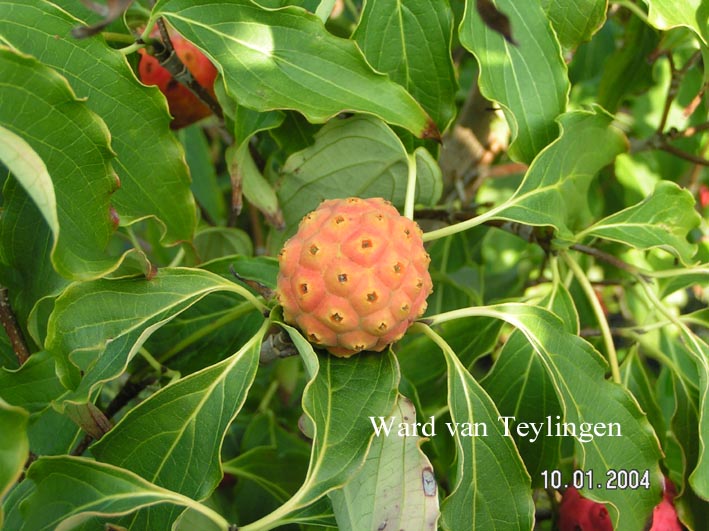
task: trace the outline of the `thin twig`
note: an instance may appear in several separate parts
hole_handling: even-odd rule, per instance
[[[572,249],[594,257],[605,262],[634,275],[639,276],[644,279],[649,279],[646,274],[641,273],[638,269],[624,261],[610,254],[595,248],[581,244],[574,244],[569,247]]]
[[[86,450],[93,440],[92,436],[87,434],[80,442],[70,453],[70,455],[75,456],[81,456]]]
[[[684,151],[664,141],[660,143],[658,147],[660,150],[665,151],[685,160],[692,162],[699,165],[705,166],[709,166],[709,160],[703,157],[697,156],[690,153]]]
[[[6,287],[0,287],[0,322],[5,330],[18,360],[20,365],[24,364],[28,359],[30,354],[22,332],[18,324],[9,302],[7,291]]]

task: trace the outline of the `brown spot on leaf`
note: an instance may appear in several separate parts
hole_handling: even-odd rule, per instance
[[[517,43],[512,36],[509,18],[497,8],[491,0],[477,0],[476,5],[478,13],[480,17],[486,25],[494,31],[500,34],[510,43],[517,46]]]
[[[441,143],[441,135],[439,130],[437,126],[433,120],[429,117],[427,119],[426,126],[422,132],[420,133],[420,137],[424,139],[431,139]]]

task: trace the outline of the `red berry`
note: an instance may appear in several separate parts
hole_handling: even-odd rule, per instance
[[[569,487],[564,494],[559,509],[559,513],[558,526],[560,531],[614,531],[609,513],[604,505],[582,497],[575,488]]]
[[[138,69],[141,81],[147,85],[156,85],[166,97],[173,120],[169,126],[173,129],[179,129],[187,126],[211,114],[211,110],[187,88],[174,79],[166,69],[162,67],[157,59],[142,49],[138,51],[141,55]],[[170,33],[171,41],[178,56],[188,69],[197,82],[215,98],[213,86],[218,71],[205,55],[191,43],[178,34]],[[151,35],[159,37],[157,30]]]
[[[295,235],[287,241],[279,256],[280,268],[276,295],[283,308],[285,321],[298,326],[312,343],[325,348],[336,356],[347,357],[363,350],[380,351],[401,338],[407,329],[426,310],[426,299],[433,289],[428,267],[430,259],[423,246],[421,231],[416,223],[404,217],[388,202],[380,198],[364,199],[350,198],[325,201],[314,211],[303,218]]]
[[[706,185],[701,185],[699,189],[699,201],[701,208],[705,208],[709,207],[709,187]]]
[[[653,510],[653,515],[652,526],[649,531],[682,531],[682,527],[679,521],[673,501],[676,494],[676,490],[674,484],[667,478],[665,478],[665,485],[663,499]]]

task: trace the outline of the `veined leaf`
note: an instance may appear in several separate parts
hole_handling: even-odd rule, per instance
[[[559,118],[562,129],[562,135],[541,153],[530,166],[522,183],[511,198],[483,216],[509,220],[531,225],[550,225],[557,229],[561,238],[568,238],[572,229],[592,217],[586,197],[593,178],[600,169],[613,162],[615,157],[627,149],[627,142],[623,133],[612,125],[612,117],[597,107],[594,112],[579,111],[565,114]]]
[[[511,44],[499,33],[487,26],[481,19],[476,9],[476,0],[467,0],[464,17],[459,29],[461,43],[474,54],[480,67],[479,83],[482,94],[487,98],[500,104],[510,127],[513,141],[508,152],[514,160],[530,163],[542,149],[558,136],[558,126],[554,119],[566,110],[569,88],[567,69],[562,57],[559,43],[539,2],[535,1],[496,0],[495,6],[510,19],[512,34],[517,44]]]
[[[643,0],[649,7],[648,19],[655,27],[661,30],[665,30],[680,26],[685,26],[693,30],[705,46],[709,44],[709,6],[701,0],[685,0],[678,2],[671,0]]]
[[[590,40],[593,35],[605,23],[608,0],[578,0],[574,2],[567,2],[563,0],[542,0],[541,4],[549,19],[562,46],[568,49],[574,49],[583,42]]]
[[[626,244],[638,249],[648,249],[658,247],[670,252],[685,264],[689,264],[696,251],[697,246],[689,243],[687,239],[688,233],[700,224],[701,219],[694,207],[695,201],[690,192],[669,181],[659,181],[652,194],[639,203],[607,217],[599,221],[576,235],[579,240],[588,236],[594,236],[608,239]]]
[[[291,499],[274,512],[253,523],[239,528],[243,531],[269,529],[278,524],[294,521],[297,515],[330,491],[345,484],[365,460],[374,432],[369,417],[383,416],[391,412],[397,395],[399,372],[395,357],[391,352],[363,354],[347,359],[330,356],[318,357],[311,346],[297,330],[282,323],[302,356],[306,370],[311,379],[307,385],[303,397],[303,409],[314,429],[314,439],[308,472],[304,483]]]
[[[494,401],[503,416],[512,416],[525,422],[544,423],[548,417],[555,418],[563,413],[551,375],[547,372],[542,359],[536,355],[534,349],[521,332],[517,330],[507,340],[492,369],[481,383]],[[556,468],[561,454],[562,438],[550,437],[521,436],[515,433],[513,437],[532,479],[532,486],[542,487],[542,472]],[[555,313],[563,322],[568,333],[574,334],[578,332],[579,320],[570,294],[562,283],[554,284],[552,291],[538,305]]]
[[[409,531],[436,531],[439,514],[438,503],[438,490],[431,463],[419,447],[426,440],[416,431],[416,411],[412,402],[400,395],[390,417],[378,417],[391,427],[391,433],[380,432],[373,440],[364,465],[359,471],[343,488],[330,493],[338,526],[341,531],[356,531],[366,529],[405,529]],[[409,427],[405,436],[398,432],[402,423]]]
[[[138,83],[125,58],[120,52],[108,46],[100,35],[80,40],[71,36],[71,30],[81,24],[80,20],[48,1],[27,2],[4,0],[0,3],[0,35],[20,51],[33,55],[65,76],[75,93],[86,100],[85,105],[102,118],[111,133],[111,145],[117,156],[113,163],[121,185],[111,198],[122,223],[126,225],[151,215],[161,221],[167,243],[191,239],[196,222],[196,209],[190,190],[190,181],[181,147],[168,127],[170,119],[164,99],[156,88],[147,88]],[[75,198],[76,204],[87,205],[92,201],[81,202]],[[59,174],[49,169],[55,180]]]
[[[613,515],[614,528],[630,531],[640,531],[660,498],[663,481],[659,466],[660,450],[657,439],[645,416],[635,401],[624,388],[605,379],[605,362],[596,350],[579,337],[566,331],[560,319],[544,309],[524,304],[511,304],[462,309],[430,317],[433,325],[450,319],[475,316],[497,317],[515,326],[528,340],[541,360],[554,386],[564,413],[562,421],[576,426],[575,445],[578,469],[593,470],[596,477],[604,477],[609,469],[649,470],[651,484],[649,489],[629,490],[615,490],[600,488],[584,491],[584,495],[596,501],[608,503]],[[621,431],[621,436],[594,437],[582,443],[579,436],[582,423],[590,425],[617,423]],[[556,419],[548,419],[553,437]]]
[[[0,499],[1,501],[20,475],[29,455],[29,444],[27,432],[28,413],[22,408],[10,405],[0,398]],[[0,506],[0,529],[3,524],[3,510]]]
[[[682,358],[695,364],[696,377],[688,378],[686,374],[673,374],[676,384],[686,388],[678,396],[678,402],[686,397],[685,403],[678,403],[673,422],[673,429],[677,430],[677,425],[684,425],[683,429],[688,430],[678,436],[690,434],[691,438],[682,437],[679,441],[683,449],[688,468],[686,474],[695,493],[705,500],[709,499],[709,457],[707,453],[707,446],[709,442],[709,345],[688,329],[682,329],[683,345],[673,345],[674,357],[679,359],[681,365]],[[685,418],[681,417],[684,412]]]
[[[33,201],[49,226],[56,242],[59,231],[59,224],[57,213],[56,197],[52,180],[43,161],[30,145],[20,136],[0,125],[0,159],[22,186]]]
[[[427,326],[415,325],[441,348],[448,366],[448,403],[452,422],[445,425],[456,441],[456,481],[449,496],[442,502],[441,527],[447,531],[468,530],[530,530],[534,521],[534,504],[531,496],[530,479],[512,439],[504,432],[499,413],[493,401],[460,362],[448,344]]]
[[[434,123],[421,107],[403,88],[372,69],[352,41],[335,37],[325,30],[321,20],[302,9],[289,7],[275,10],[265,9],[248,0],[229,0],[217,2],[213,0],[161,0],[154,7],[153,19],[162,15],[184,36],[212,58],[223,76],[228,93],[244,106],[257,110],[292,109],[301,112],[312,122],[323,122],[343,111],[352,111],[373,114],[390,123],[404,127],[418,136],[437,138],[439,133]]]
[[[56,398],[62,395],[66,390],[57,377],[54,360],[48,352],[42,351],[32,354],[24,364],[16,370],[8,370],[0,367],[0,397],[13,405],[22,407],[30,412],[38,412],[45,408]]]
[[[386,124],[376,118],[365,116],[356,116],[345,120],[334,120],[325,125],[316,135],[314,145],[292,155],[287,160],[282,171],[283,181],[278,193],[287,226],[293,231],[302,217],[316,208],[323,199],[349,196],[368,197],[384,197],[399,207],[403,206],[406,192],[408,166],[406,150],[398,137]],[[433,206],[440,196],[442,188],[440,169],[425,148],[419,148],[416,152],[417,172],[416,202]]]
[[[157,486],[126,470],[82,457],[60,456],[39,458],[29,469],[26,480],[36,483],[36,490],[27,497],[21,508],[24,518],[24,524],[20,531],[68,531],[92,518],[126,515],[145,507],[168,503],[196,510],[205,516],[204,524],[209,523],[209,527],[205,526],[199,531],[227,531],[229,524],[219,514],[187,497]]]
[[[133,471],[151,482],[194,499],[204,499],[212,492],[222,477],[220,454],[225,432],[243,405],[256,373],[262,339],[271,322],[266,320],[259,331],[234,355],[219,363],[212,365],[162,389],[128,412],[117,425],[92,446],[91,451],[99,460]]]
[[[100,280],[72,285],[58,298],[48,324],[47,348],[55,358],[60,377],[67,388],[74,390],[63,400],[84,404],[93,389],[99,384],[119,376],[143,343],[152,332],[210,293],[221,291],[237,293],[253,303],[255,308],[263,308],[261,304],[245,289],[214,274],[202,270],[183,268],[164,268],[152,279],[137,278],[114,280]],[[78,370],[83,371],[83,376],[79,377]]]
[[[0,90],[2,100],[13,104],[0,106],[0,124],[8,131],[24,140],[44,163],[53,180],[58,226],[52,228],[55,237],[51,250],[52,262],[57,271],[68,278],[89,279],[105,274],[117,266],[117,259],[109,259],[105,254],[105,248],[114,229],[109,211],[111,194],[116,188],[116,180],[110,164],[112,157],[108,132],[102,120],[88,109],[86,103],[78,100],[65,79],[55,71],[32,58],[2,46],[0,50],[0,76],[3,80]],[[22,267],[23,241],[15,241],[23,227],[11,225],[4,221],[2,228],[3,252],[20,275],[26,274]],[[22,194],[5,194],[4,208],[10,217],[21,217],[19,212],[24,206]],[[43,200],[44,215],[54,221],[50,205]],[[31,260],[36,261],[41,257],[33,256]],[[44,178],[42,186],[49,184]]]
[[[424,0],[371,0],[365,2],[358,26],[352,36],[372,66],[378,71],[389,74],[390,78],[404,87],[415,97],[434,120],[440,130],[445,130],[455,114],[455,96],[457,84],[450,52],[452,32],[452,15],[447,2]]]

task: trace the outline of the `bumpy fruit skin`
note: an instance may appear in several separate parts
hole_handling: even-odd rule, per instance
[[[187,126],[211,114],[211,110],[188,89],[174,79],[168,71],[160,65],[158,59],[146,53],[145,49],[139,49],[141,56],[138,68],[140,79],[145,85],[156,85],[165,96],[173,119],[170,125],[171,129],[179,129]],[[170,33],[171,41],[178,56],[188,69],[197,82],[205,88],[214,97],[214,83],[217,76],[217,70],[207,57],[192,44],[176,33]],[[154,36],[160,36],[155,31]]]
[[[564,493],[559,509],[558,527],[560,531],[613,531],[612,521],[608,512],[604,505],[585,498],[580,495],[577,489],[570,487]]]
[[[664,477],[664,487],[663,500],[653,509],[653,515],[652,526],[649,531],[682,531],[682,527],[679,521],[674,504],[674,499],[676,495],[676,488],[669,478]]]
[[[349,198],[324,201],[317,209],[304,217],[297,232],[285,245],[279,255],[280,268],[276,293],[283,310],[285,321],[298,327],[311,342],[340,357],[348,357],[363,350],[380,351],[401,338],[407,329],[426,310],[426,299],[433,289],[428,267],[430,259],[423,246],[420,229],[416,223],[404,217],[386,200],[379,198],[366,199]]]
[[[571,487],[565,491],[559,509],[559,515],[558,526],[560,531],[613,531],[612,523],[607,510],[604,505],[582,497],[575,488]],[[673,502],[676,492],[675,487],[669,479],[665,478],[663,499],[653,510],[652,524],[648,531],[682,531]]]

